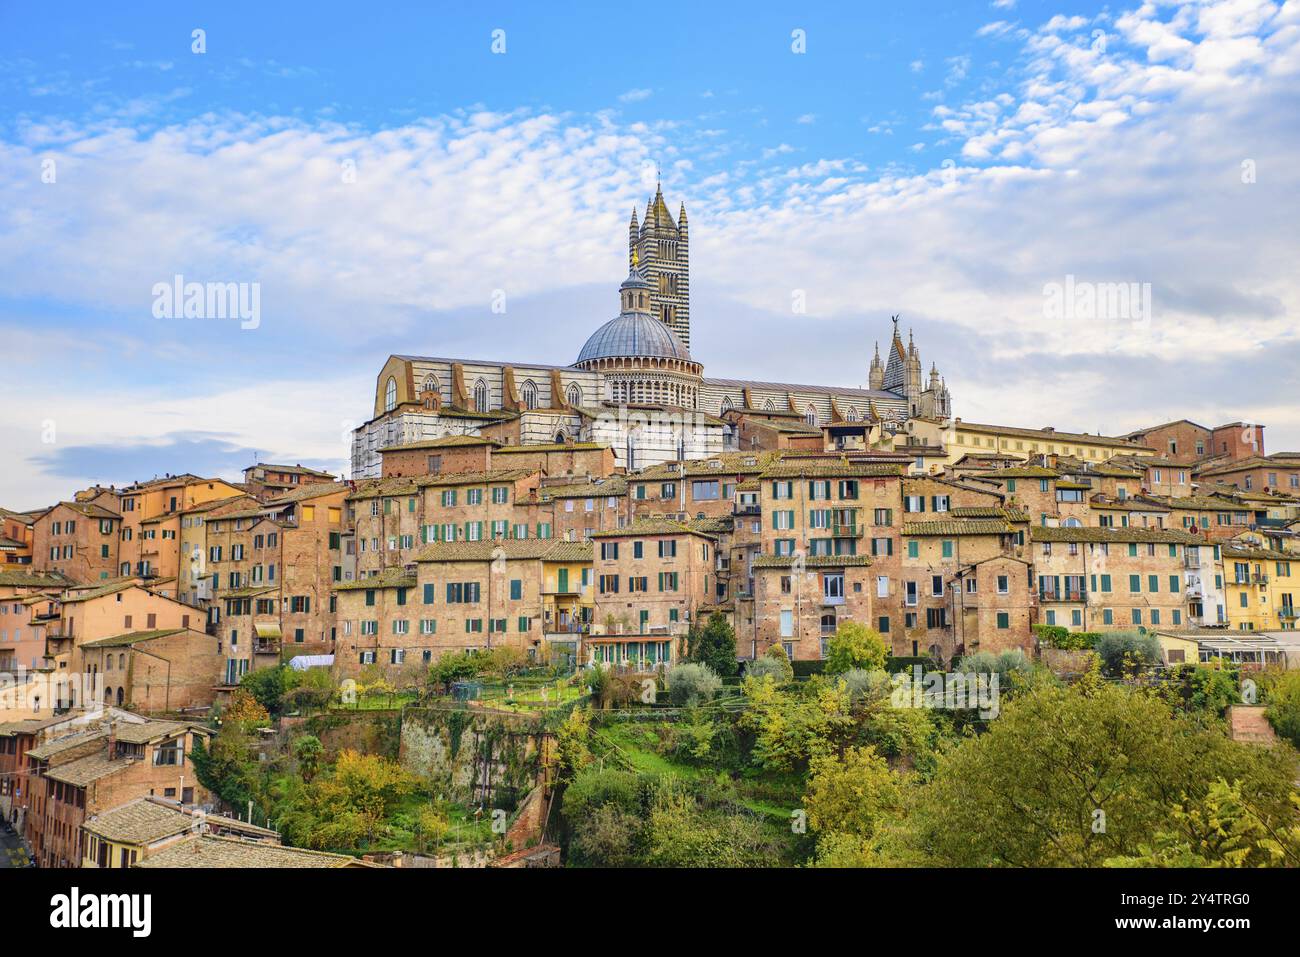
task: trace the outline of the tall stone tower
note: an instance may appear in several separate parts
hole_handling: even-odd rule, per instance
[[[635,254],[641,270],[651,284],[651,314],[666,324],[689,349],[690,343],[689,258],[688,226],[686,211],[683,202],[676,222],[666,206],[661,190],[657,185],[655,197],[648,202],[644,219],[639,225],[634,207],[629,228],[629,266]]]

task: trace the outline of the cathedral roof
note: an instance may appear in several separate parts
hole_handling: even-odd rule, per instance
[[[673,331],[661,321],[646,313],[625,312],[601,326],[587,341],[576,360],[579,364],[586,361],[607,358],[652,357],[693,361],[687,348]]]

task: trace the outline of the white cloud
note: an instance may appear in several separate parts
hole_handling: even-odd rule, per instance
[[[648,88],[637,88],[626,91],[618,96],[619,100],[623,102],[638,102],[643,101],[649,98],[653,95],[653,90]]]
[[[1153,417],[1134,391],[1158,386],[1173,418],[1204,402],[1209,377],[1300,350],[1298,130],[1294,126],[1300,73],[1300,7],[1235,2],[1174,9],[1152,5],[1118,14],[1104,50],[1080,26],[1043,28],[1027,40],[1012,85],[932,108],[932,148],[913,154],[900,142],[898,166],[867,170],[855,158],[816,159],[786,143],[756,151],[714,127],[693,132],[651,122],[626,126],[614,112],[591,117],[479,110],[374,131],[284,118],[212,115],[149,131],[114,118],[82,130],[63,123],[28,123],[0,146],[0,283],[10,301],[56,302],[64,314],[98,316],[104,327],[61,326],[44,318],[1,316],[20,402],[0,403],[0,437],[15,462],[40,454],[39,422],[58,419],[62,443],[127,442],[184,428],[231,434],[240,445],[339,458],[338,421],[364,418],[372,397],[375,351],[493,356],[510,336],[489,325],[491,292],[503,288],[514,305],[555,296],[572,343],[553,345],[561,362],[604,319],[625,262],[620,247],[630,205],[646,200],[642,164],[662,160],[670,202],[683,197],[692,209],[692,290],[715,308],[697,311],[693,348],[711,373],[780,378],[791,353],[780,324],[749,367],[736,367],[734,327],[788,315],[789,289],[807,289],[818,321],[852,324],[860,353],[806,349],[819,380],[851,384],[864,379],[874,317],[897,311],[930,329],[926,356],[950,356],[942,368],[964,417],[1119,431]],[[198,278],[263,283],[264,326],[232,340],[158,327],[148,314],[151,284],[179,272]],[[1151,282],[1155,314],[1149,324],[1064,324],[1044,319],[1043,286],[1069,275],[1086,282]],[[1265,420],[1278,445],[1300,445],[1293,364],[1215,390],[1224,416]],[[68,491],[27,466],[0,474],[0,503],[27,508]],[[611,292],[588,313],[563,306],[591,284]],[[41,183],[41,159],[57,159],[58,183]],[[1255,163],[1257,183],[1242,183],[1242,161]],[[174,371],[168,385],[149,385],[159,369]],[[356,182],[344,181],[345,161],[355,161]],[[875,120],[866,129],[887,135],[892,124]],[[310,348],[335,348],[324,363]]]

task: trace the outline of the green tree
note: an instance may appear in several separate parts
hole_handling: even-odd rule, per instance
[[[1119,631],[1104,633],[1094,647],[1101,660],[1102,670],[1106,675],[1114,677],[1124,676],[1131,677],[1152,666],[1161,663],[1161,652],[1159,642],[1154,635]]]
[[[1205,795],[1175,803],[1169,810],[1167,825],[1159,830],[1150,842],[1140,845],[1137,855],[1108,859],[1105,865],[1117,867],[1201,867],[1224,868],[1259,867],[1300,867],[1300,798],[1292,794],[1293,812],[1289,820],[1273,821],[1260,813],[1238,783],[1231,784],[1221,779],[1212,783]]]
[[[198,782],[228,805],[242,812],[250,800],[265,811],[265,800],[258,762],[252,758],[252,737],[239,721],[227,721],[209,743],[197,736],[190,757]]]
[[[556,740],[553,758],[558,779],[562,781],[570,780],[584,767],[591,762],[590,746],[590,713],[586,708],[575,707],[565,717],[556,730]]]
[[[445,653],[430,666],[429,681],[444,693],[449,692],[452,683],[474,677],[479,674],[484,664],[480,656],[468,651],[463,652]]]
[[[858,622],[844,620],[830,639],[825,669],[828,674],[841,674],[856,669],[870,671],[883,670],[888,654],[888,649],[881,635],[876,631]]]
[[[1269,672],[1260,676],[1264,691],[1263,702],[1266,706],[1265,716],[1278,735],[1300,750],[1300,671],[1289,670],[1278,672]]]
[[[298,763],[299,772],[305,782],[310,782],[318,772],[323,751],[323,746],[319,738],[313,735],[303,735],[296,739],[294,746],[294,753]]]
[[[846,832],[866,841],[874,837],[883,817],[897,812],[900,804],[899,779],[872,747],[852,747],[842,755],[822,755],[812,758],[809,769],[809,779],[804,801],[810,827],[818,833]]]
[[[720,677],[732,677],[737,673],[738,663],[735,632],[724,614],[716,612],[710,615],[706,623],[701,627],[698,622],[694,623],[688,635],[688,660],[705,665]]]
[[[721,687],[721,680],[707,665],[688,662],[674,666],[666,675],[666,688],[671,702],[678,707],[695,707],[710,702]]]
[[[936,863],[958,866],[1099,866],[1108,859],[1141,854],[1141,845],[1168,823],[1168,809],[1189,796],[1204,795],[1209,783],[1219,778],[1241,782],[1244,793],[1251,794],[1260,817],[1272,827],[1289,819],[1294,760],[1281,750],[1237,744],[1217,730],[1204,728],[1146,690],[1094,681],[1082,681],[1072,688],[1041,681],[1006,703],[988,731],[939,756],[936,775],[920,793],[911,821]]]
[[[269,715],[276,716],[284,712],[285,695],[292,682],[292,670],[285,665],[274,666],[248,672],[241,678],[239,687],[249,692]]]
[[[848,690],[842,682],[817,684],[793,690],[780,689],[771,675],[760,677],[746,677],[741,683],[748,705],[739,718],[740,727],[754,736],[751,759],[766,770],[780,772],[803,769],[815,755],[837,752],[847,746],[856,727],[849,711]]]

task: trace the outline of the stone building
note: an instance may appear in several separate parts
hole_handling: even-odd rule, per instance
[[[596,532],[592,536],[595,606],[592,630],[584,643],[587,660],[611,664],[639,663],[650,667],[676,661],[682,654],[681,640],[703,607],[713,603],[719,553],[717,537],[698,528],[696,523],[684,523],[662,519],[640,519],[622,528]]]
[[[197,738],[209,739],[213,732],[190,722],[151,720],[123,721],[108,719],[99,726],[54,739],[25,752],[30,770],[31,797],[26,818],[26,836],[41,867],[79,867],[84,856],[85,833],[82,826],[87,818],[140,797],[156,795],[189,805],[208,803],[212,797],[199,783],[188,761]]]
[[[1202,538],[1181,531],[1128,528],[1064,527],[1030,527],[1031,543],[1030,556],[1034,566],[1041,623],[1082,631],[1135,630],[1139,627],[1176,627],[1185,625],[1190,614],[1185,583],[1185,549],[1205,544]]]
[[[32,566],[35,571],[57,573],[75,582],[90,583],[117,577],[119,564],[119,534],[122,524],[122,515],[104,505],[94,502],[60,502],[37,517],[33,525]]]

